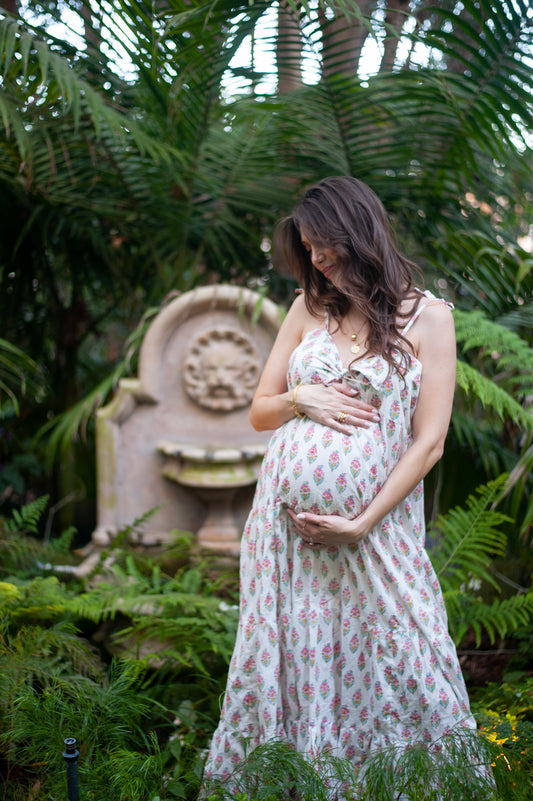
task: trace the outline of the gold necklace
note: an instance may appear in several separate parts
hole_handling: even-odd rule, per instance
[[[350,350],[352,354],[356,355],[360,352],[363,345],[364,345],[364,340],[360,345],[358,342],[358,337],[362,330],[364,326],[366,321],[365,321],[356,333],[352,326],[352,332],[351,336],[352,344]]]

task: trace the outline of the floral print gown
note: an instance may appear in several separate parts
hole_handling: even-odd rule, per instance
[[[356,362],[350,372],[343,365],[326,323],[307,334],[292,354],[288,370],[289,389],[300,383],[329,383],[344,380],[357,389],[360,397],[380,410],[380,422],[346,435],[305,418],[294,417],[276,430],[266,451],[253,506],[242,538],[240,622],[221,717],[211,743],[204,776],[228,775],[251,747],[274,738],[289,742],[299,751],[315,755],[324,748],[359,763],[369,751],[385,746],[434,741],[456,725],[474,726],[454,644],[450,639],[440,585],[424,547],[425,530],[422,483],[384,518],[363,543],[315,550],[305,545],[293,529],[286,506],[298,512],[333,513],[353,518],[370,502],[410,443],[412,416],[417,402],[422,364],[412,356],[403,380],[380,356],[370,356]],[[405,332],[433,296],[426,293]]]

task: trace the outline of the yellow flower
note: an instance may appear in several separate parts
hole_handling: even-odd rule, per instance
[[[483,727],[484,736],[490,741],[498,745],[503,745],[508,742],[515,742],[519,737],[515,734],[518,721],[517,716],[507,712],[506,714],[501,715],[491,710],[484,710],[484,714],[488,717],[494,719]],[[492,723],[495,727],[499,723],[503,723],[505,722],[511,725],[512,733],[513,734],[503,737],[495,731],[488,728]]]

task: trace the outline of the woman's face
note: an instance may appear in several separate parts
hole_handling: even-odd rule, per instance
[[[332,249],[312,241],[304,232],[300,226],[300,235],[302,244],[310,255],[310,259],[314,267],[318,270],[329,280],[333,283],[335,283],[333,275],[337,265],[337,253]]]

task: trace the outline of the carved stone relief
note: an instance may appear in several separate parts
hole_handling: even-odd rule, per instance
[[[260,367],[256,348],[251,338],[244,333],[228,328],[217,328],[202,333],[192,342],[184,364],[184,382],[187,393],[198,405],[209,410],[228,412],[250,405],[259,376]]]

